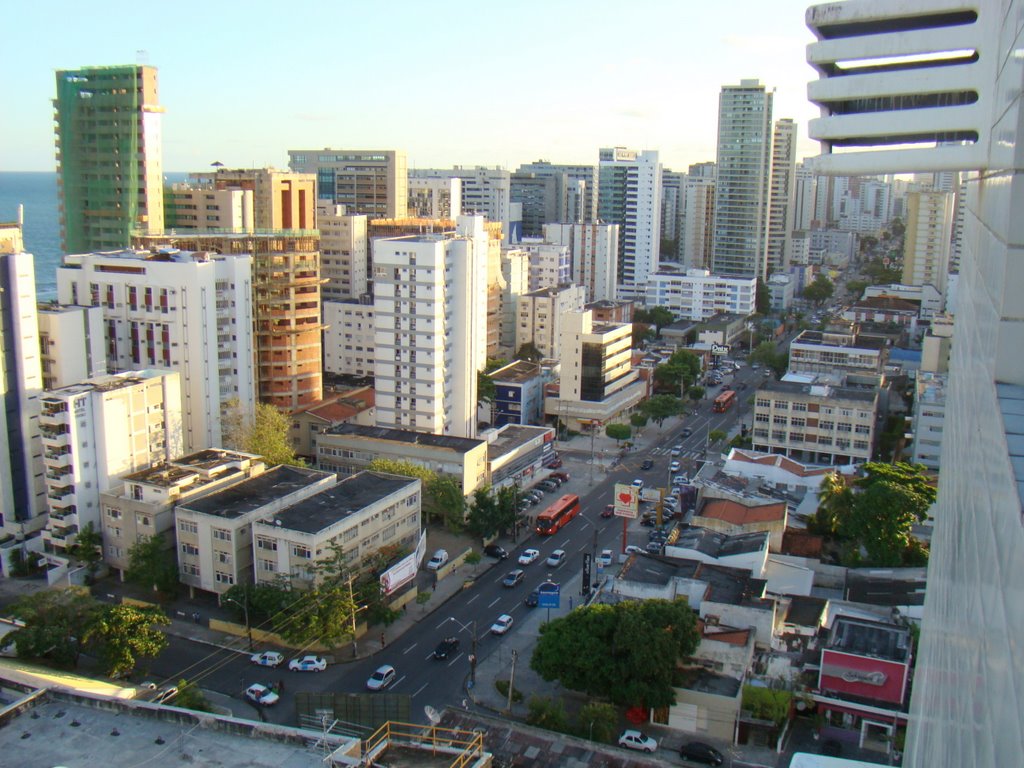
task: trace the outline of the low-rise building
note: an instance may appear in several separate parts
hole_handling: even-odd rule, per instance
[[[756,278],[721,277],[703,269],[688,269],[684,273],[663,268],[648,277],[645,299],[647,307],[666,307],[676,315],[693,320],[706,320],[720,313],[727,313],[748,316],[756,311]]]
[[[890,284],[886,285],[867,286],[863,293],[863,299],[879,298],[897,298],[915,305],[920,319],[929,320],[943,311],[943,295],[935,286],[928,284],[916,285]]]
[[[703,499],[692,520],[693,525],[732,536],[765,531],[769,534],[769,549],[773,552],[780,551],[787,520],[787,506],[786,502],[755,498],[730,498],[709,496],[706,489]]]
[[[539,473],[545,465],[554,455],[555,432],[552,427],[524,426],[509,424],[499,429],[487,434],[488,445],[489,485],[495,489],[512,485],[519,487],[525,487],[540,479]]]
[[[563,316],[567,313],[578,313],[583,311],[584,301],[584,292],[582,287],[567,283],[531,291],[518,297],[516,313],[515,347],[518,351],[525,344],[532,344],[545,358],[557,358],[559,342],[563,332]]]
[[[253,554],[256,583],[275,582],[283,578],[294,588],[310,588],[318,582],[318,566],[333,559],[338,552],[344,560],[338,564],[357,572],[363,570],[369,557],[382,551],[393,555],[416,549],[421,527],[422,486],[420,479],[373,472],[360,472],[253,523]]]
[[[786,381],[768,381],[759,388],[755,397],[752,448],[756,451],[782,454],[806,462],[822,464],[849,464],[870,461],[874,447],[879,394],[877,389],[816,385]]]
[[[228,488],[180,503],[175,508],[176,540],[180,579],[192,592],[197,589],[221,595],[236,584],[252,583],[254,579],[253,524],[335,485],[336,476],[332,473],[281,465]]]
[[[666,545],[664,552],[666,557],[692,560],[747,571],[756,578],[760,578],[764,571],[769,551],[769,535],[767,531],[731,535],[711,530],[707,528],[693,527],[683,530],[675,542]]]
[[[317,403],[297,409],[290,416],[290,442],[296,454],[301,457],[315,459],[317,436],[324,431],[343,423],[356,423],[370,426],[374,426],[374,391],[370,386],[327,393],[324,399]]]
[[[809,492],[816,494],[823,480],[830,475],[838,471],[842,474],[854,474],[858,469],[856,465],[826,466],[804,463],[780,454],[761,452],[745,449],[733,448],[726,458],[723,470],[726,474],[750,479],[755,478],[760,479],[766,488],[789,492]]]
[[[549,377],[541,366],[529,361],[517,360],[489,374],[495,388],[495,397],[492,406],[493,426],[500,427],[507,424],[528,425],[540,425],[543,419],[544,401],[544,386]]]
[[[792,307],[795,295],[795,277],[789,274],[775,273],[765,282],[769,292],[771,311],[778,313],[785,313]]]
[[[851,373],[881,373],[885,361],[884,342],[873,338],[865,338],[859,335],[857,327],[852,324],[830,326],[826,331],[804,330],[790,343],[789,373],[799,373],[826,374],[836,376]]]
[[[842,313],[842,317],[850,322],[861,323],[867,322],[896,325],[912,333],[916,332],[920,306],[900,298],[879,296],[877,297],[863,298],[852,303],[850,307]]]
[[[916,382],[916,396],[914,401],[912,461],[935,471],[940,469],[942,434],[945,417],[947,376],[944,374],[920,372]]]

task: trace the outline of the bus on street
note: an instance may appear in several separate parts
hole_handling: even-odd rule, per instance
[[[736,402],[737,394],[734,390],[725,390],[714,399],[712,407],[712,412],[722,413],[726,412]]]
[[[535,531],[541,535],[553,535],[579,513],[581,508],[579,496],[574,494],[566,494],[554,502],[537,517]]]

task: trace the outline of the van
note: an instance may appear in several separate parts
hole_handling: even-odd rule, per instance
[[[443,549],[438,549],[427,563],[427,570],[437,570],[445,565],[449,561],[448,553]]]

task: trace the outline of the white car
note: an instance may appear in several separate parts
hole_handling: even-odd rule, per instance
[[[255,704],[262,706],[270,706],[276,704],[279,700],[279,695],[266,685],[256,683],[247,688],[245,694],[246,698]]]
[[[613,553],[611,549],[603,549],[596,559],[599,566],[604,567],[609,567],[613,561]]]
[[[250,658],[252,663],[260,666],[273,667],[278,667],[284,662],[284,656],[279,652],[273,651],[269,651],[258,654],[253,654]]]
[[[378,691],[382,690],[391,684],[395,679],[397,673],[393,666],[387,665],[382,665],[371,675],[366,684],[366,688],[371,691]]]
[[[533,563],[539,558],[540,554],[539,550],[530,548],[523,551],[518,558],[518,563],[521,565],[528,565]]]
[[[680,461],[672,461],[669,467],[670,472],[674,473],[679,471],[681,467]]]
[[[554,567],[558,567],[566,560],[566,552],[561,549],[555,549],[549,556],[546,561],[547,566],[554,568]]]
[[[644,487],[644,480],[637,478],[632,481],[632,486],[641,491]]]
[[[507,633],[513,624],[513,618],[507,614],[503,614],[490,626],[490,633],[497,635],[503,635]]]
[[[637,730],[624,730],[618,739],[618,746],[626,748],[641,751],[649,754],[654,752],[658,747],[658,741]]]
[[[442,549],[436,551],[428,562],[426,566],[428,570],[437,570],[446,564],[449,558],[447,551]]]
[[[300,658],[292,659],[289,663],[288,667],[290,671],[305,671],[320,672],[326,669],[327,663],[324,658],[314,655],[307,655]]]
[[[627,545],[625,549],[625,554],[642,554],[647,552],[644,548],[634,545]]]
[[[681,456],[683,451],[683,446],[680,444],[676,444],[671,450],[670,455],[673,457],[677,457]]]

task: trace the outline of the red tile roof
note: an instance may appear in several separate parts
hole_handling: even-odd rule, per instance
[[[785,519],[787,506],[784,502],[775,502],[750,506],[728,499],[709,499],[704,504],[697,516],[723,521],[738,526],[769,522],[778,522]]]

